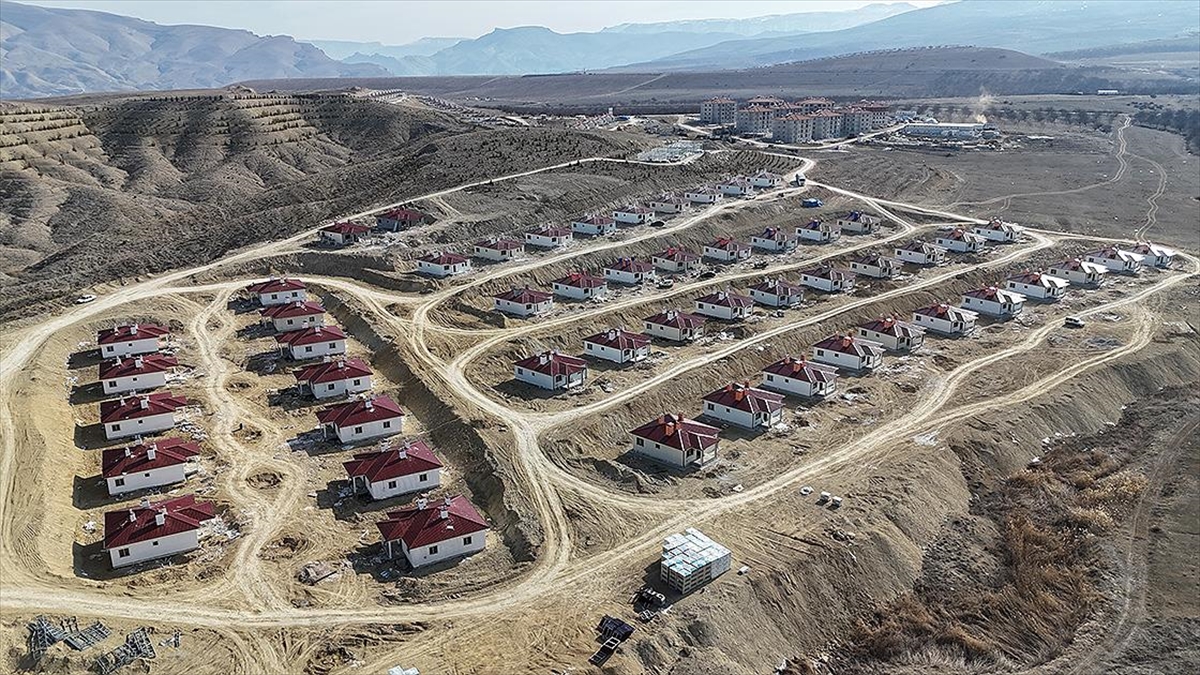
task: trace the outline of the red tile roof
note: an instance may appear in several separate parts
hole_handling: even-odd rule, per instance
[[[514,288],[498,294],[492,297],[497,299],[504,300],[519,304],[538,304],[552,300],[553,294],[526,288]]]
[[[706,320],[703,316],[687,313],[676,310],[668,310],[664,312],[645,318],[645,321],[653,324],[677,328],[696,328],[702,326]]]
[[[1112,260],[1128,260],[1136,254],[1113,247],[1108,247],[1090,253],[1087,255],[1098,258]]]
[[[162,372],[179,365],[175,357],[154,353],[144,355],[106,360],[99,365],[99,378],[103,380]]]
[[[253,294],[263,294],[274,293],[297,290],[303,291],[306,287],[304,283],[297,279],[280,278],[276,278],[252,284],[246,287],[247,291]]]
[[[525,234],[530,235],[548,237],[570,237],[572,233],[570,229],[556,226],[545,226],[534,230],[530,230]]]
[[[900,320],[892,316],[880,317],[875,320],[861,324],[860,328],[869,331],[899,338],[908,337],[914,337],[922,334],[923,330],[919,327],[911,323]]]
[[[799,229],[814,231],[821,231],[831,229],[828,225],[823,226],[822,221],[818,219],[813,219],[806,223],[796,227]]]
[[[306,300],[286,303],[267,307],[260,310],[260,314],[271,319],[308,316],[324,314],[326,310],[319,302]]]
[[[768,227],[761,233],[755,236],[760,239],[772,240],[778,242],[786,242],[789,238],[787,233],[780,228]]]
[[[476,242],[475,246],[498,251],[520,249],[524,247],[523,243],[509,239],[499,238],[492,238]]]
[[[1039,271],[1029,271],[1024,273],[1008,277],[1008,281],[1030,285],[1039,285],[1048,288],[1065,288],[1069,283],[1064,279],[1044,274]]]
[[[864,220],[864,214],[859,211],[850,211],[847,215],[843,217],[843,220],[854,222],[859,222],[860,220]],[[868,215],[867,220],[869,220],[872,218]]]
[[[738,242],[731,237],[719,237],[708,244],[709,248],[730,252],[734,252],[746,250],[750,248],[747,244]]]
[[[956,307],[944,303],[940,303],[914,310],[914,313],[946,320],[955,320],[956,317],[969,316],[975,313]]]
[[[1087,263],[1080,258],[1074,258],[1062,261],[1051,267],[1057,269],[1064,269],[1070,271],[1087,271],[1085,272],[1099,271],[1092,269],[1086,269],[1084,265],[1093,266],[1097,265],[1094,263]]]
[[[464,256],[451,252],[445,252],[435,251],[426,254],[418,258],[419,261],[437,265],[456,265],[465,263],[469,260]]]
[[[380,451],[355,454],[354,459],[343,463],[348,475],[352,478],[362,476],[372,483],[425,472],[442,467],[442,463],[424,441],[417,440],[393,445]]]
[[[566,376],[587,370],[587,362],[583,359],[562,354],[556,351],[547,351],[524,358],[515,362],[514,366],[553,377],[560,376]]]
[[[310,365],[292,372],[298,382],[307,382],[313,384],[328,383],[362,377],[368,377],[372,376],[372,371],[360,358],[334,360]]]
[[[567,276],[553,281],[554,284],[563,285],[578,288],[597,288],[607,286],[607,282],[604,278],[591,275],[585,272],[571,272]]]
[[[649,262],[639,261],[634,258],[619,258],[611,264],[605,267],[606,269],[634,273],[645,273],[653,270],[653,264]]]
[[[717,292],[698,298],[695,302],[725,307],[738,308],[752,307],[754,303],[752,298],[727,291],[717,291]]]
[[[186,495],[175,499],[107,512],[104,514],[105,528],[103,548],[109,550],[195,530],[204,522],[215,517],[214,503],[197,501],[194,495]],[[163,523],[158,525],[156,518],[159,514],[163,516]]]
[[[607,216],[597,215],[593,215],[587,218],[575,221],[575,222],[590,225],[600,226],[611,225],[615,223],[614,219]]]
[[[618,213],[650,214],[654,213],[653,210],[647,207],[639,205],[627,205],[613,210]]]
[[[667,260],[675,262],[681,262],[694,261],[700,259],[694,253],[678,247],[671,247],[653,256],[655,258]]]
[[[904,250],[928,254],[931,254],[940,248],[926,242],[918,240],[913,240],[897,248],[900,250]]]
[[[314,326],[277,335],[275,339],[277,343],[292,346],[299,346],[347,339],[344,331],[336,325],[327,325],[323,326]]]
[[[134,323],[115,326],[114,328],[99,330],[97,336],[97,344],[106,344],[155,338],[169,334],[169,328],[156,324],[140,324]]]
[[[321,228],[321,231],[329,232],[344,235],[349,235],[364,234],[368,232],[372,229],[370,226],[348,222],[339,222]]]
[[[405,208],[396,208],[382,214],[377,218],[385,218],[402,222],[417,222],[425,220],[429,216],[421,212],[413,209]]]
[[[702,400],[731,408],[748,412],[774,412],[783,409],[783,396],[775,393],[751,387],[747,383],[743,384],[733,383],[704,396]]]
[[[1007,291],[995,286],[984,287],[984,288],[975,289],[965,292],[964,296],[972,297],[987,300],[998,302],[1004,302],[1003,296],[1007,296],[1020,295],[1011,291]]]
[[[828,266],[820,266],[820,267],[807,270],[801,273],[806,276],[834,281],[848,280],[854,277],[853,273]]]
[[[1000,219],[994,218],[984,225],[977,225],[976,227],[989,230],[1004,232],[1008,232],[1015,231],[1014,224],[1002,221]]]
[[[102,423],[117,422],[173,412],[177,409],[188,405],[185,397],[173,395],[169,392],[160,392],[151,394],[122,397],[115,401],[105,401],[100,404],[100,419]]]
[[[113,448],[104,450],[102,458],[102,475],[107,478],[172,466],[184,463],[199,454],[199,444],[176,437],[170,437],[147,443],[142,443],[121,448]]]
[[[802,294],[804,289],[799,285],[793,284],[780,278],[769,278],[762,281],[750,287],[750,288],[761,292],[778,296],[786,296]]]
[[[796,112],[794,112],[782,116],[777,118],[786,121],[802,121],[814,119],[812,116]]]
[[[875,355],[882,356],[885,352],[878,343],[858,339],[849,335],[833,335],[813,344],[813,349],[822,349],[862,357]]]
[[[851,261],[862,265],[875,266],[888,266],[893,264],[893,259],[876,252],[867,252],[851,259]]]
[[[584,338],[584,343],[591,343],[621,350],[642,348],[650,344],[650,337],[644,334],[638,333],[619,328],[611,328],[606,331]]]
[[[979,235],[973,234],[961,228],[956,228],[951,231],[940,235],[943,239],[948,240],[969,242],[972,241],[978,241],[983,238]]]
[[[716,445],[719,441],[719,429],[676,414],[667,414],[649,422],[631,431],[631,435],[681,450],[698,449],[702,450]]]
[[[677,195],[669,193],[664,193],[652,200],[655,203],[666,203],[680,205],[684,204],[685,200],[681,197]]]
[[[782,376],[804,382],[817,384],[837,381],[836,368],[820,364],[810,362],[803,358],[795,358],[788,356],[764,368],[763,372]]]
[[[322,424],[331,424],[338,428],[403,417],[405,413],[390,397],[378,395],[365,399],[355,400],[329,406],[317,412],[318,421]]]
[[[434,544],[489,529],[487,522],[466,498],[460,495],[429,504],[421,508],[421,504],[395,511],[387,512],[386,519],[376,523],[384,541],[402,540],[409,550]]]

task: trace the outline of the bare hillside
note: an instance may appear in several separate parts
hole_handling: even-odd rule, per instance
[[[568,131],[474,131],[445,114],[333,96],[206,95],[125,99],[78,108],[8,107],[0,116],[0,271],[8,288],[0,314],[25,305],[27,301],[71,293],[91,283],[126,278],[187,263],[204,262],[230,249],[292,233],[345,213],[489,175],[546,165],[574,157],[613,153],[619,147],[608,138]]]

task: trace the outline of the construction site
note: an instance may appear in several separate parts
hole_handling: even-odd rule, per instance
[[[401,162],[376,156],[350,169],[354,194],[283,214],[275,193],[239,195],[238,203],[273,211],[266,231],[177,250],[130,252],[128,273],[48,239],[27,242],[20,256],[76,260],[68,290],[41,267],[16,286],[27,300],[0,327],[0,638],[7,671],[59,673],[722,673],[1119,672],[1127,650],[1157,650],[1163,673],[1186,661],[1196,608],[1170,590],[1195,581],[1188,526],[1194,504],[1200,342],[1194,329],[1200,270],[1194,161],[1178,138],[1118,118],[1109,132],[1057,127],[1059,148],[1013,148],[1021,161],[949,158],[841,138],[792,152],[712,141],[643,154],[661,142],[629,131],[474,128],[454,110],[402,98],[411,130],[394,132],[423,173],[372,183]],[[819,348],[875,322],[910,324],[924,308],[965,306],[975,297],[1008,298],[1005,309],[968,311],[973,323],[953,335],[917,328],[918,343],[900,350],[869,343],[861,368],[825,360],[837,383],[819,397],[780,391],[770,422],[748,428],[719,418],[705,402],[766,385],[770,364],[831,358]],[[646,355],[618,363],[589,354],[584,342],[616,328],[641,335],[653,314],[713,312],[705,300],[747,296],[737,315],[706,314],[694,336],[645,338]],[[167,434],[195,450],[177,477],[132,489],[110,465],[144,455],[161,466]],[[658,265],[641,283],[606,282],[603,295],[575,300],[554,285],[582,271],[597,278],[622,258]],[[516,369],[538,354],[562,355],[583,377],[543,386]],[[778,175],[778,182],[703,203],[677,199],[757,175]],[[685,451],[698,443],[710,459],[675,466],[639,449],[643,438]],[[795,302],[749,303],[750,288],[773,279],[800,286]],[[546,310],[515,316],[496,300],[516,288],[547,295]],[[800,231],[853,219],[876,218],[879,225],[810,243]],[[572,223],[602,223],[646,209],[645,224],[612,224],[611,234],[571,234]],[[262,105],[342,112],[354,103],[283,97]],[[162,381],[124,386],[118,373],[145,374],[151,353],[164,360]],[[166,400],[165,425],[141,433],[113,426],[142,419]],[[343,124],[323,115],[291,142],[297,148]],[[113,121],[95,110],[70,118],[83,138]],[[29,172],[40,154],[21,157],[25,194],[50,199]],[[472,246],[513,240],[505,260],[482,259]],[[894,259],[901,248],[942,251],[927,264]],[[1010,291],[1030,277],[1052,289],[1044,299]],[[893,261],[889,274],[849,273],[865,259]],[[468,161],[471,135],[491,148],[485,167]],[[248,102],[213,101],[213,114],[247,115]],[[150,336],[153,346],[114,357],[106,349]],[[416,460],[426,468],[385,472],[362,465]],[[443,276],[419,260],[471,260]],[[728,260],[703,255],[722,241],[745,253]],[[538,246],[544,226],[566,229],[565,242]],[[78,147],[71,161],[103,165],[103,152]],[[340,172],[360,145],[339,154],[319,139]],[[312,177],[293,197],[336,189]],[[380,226],[401,211],[420,215],[410,226]],[[103,226],[103,251],[128,234]],[[1079,282],[1046,272],[1075,262]],[[680,250],[694,254],[695,265],[667,268]],[[114,532],[186,524],[151,536]],[[968,241],[972,250],[957,253],[933,242]],[[666,435],[631,434],[659,422]],[[196,541],[172,548],[180,527]]]

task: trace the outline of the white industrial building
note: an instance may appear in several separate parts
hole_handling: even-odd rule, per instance
[[[682,594],[687,594],[701,587],[731,569],[733,555],[729,549],[712,540],[695,528],[689,528],[683,533],[672,534],[664,540],[660,562],[660,582]]]

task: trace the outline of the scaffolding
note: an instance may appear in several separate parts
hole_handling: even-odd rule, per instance
[[[109,675],[114,672],[140,658],[149,660],[156,658],[156,652],[148,636],[146,628],[139,628],[126,636],[126,641],[111,652],[105,654],[96,661],[95,668],[102,675]]]
[[[85,650],[109,637],[112,631],[98,621],[97,621],[81,630],[78,629],[66,635],[64,641],[68,646],[77,651],[81,651]],[[77,622],[72,625],[77,628]]]
[[[37,663],[52,645],[64,639],[65,635],[64,631],[56,627],[43,615],[38,615],[35,620],[27,625],[29,633],[27,637],[27,644],[32,660]]]

